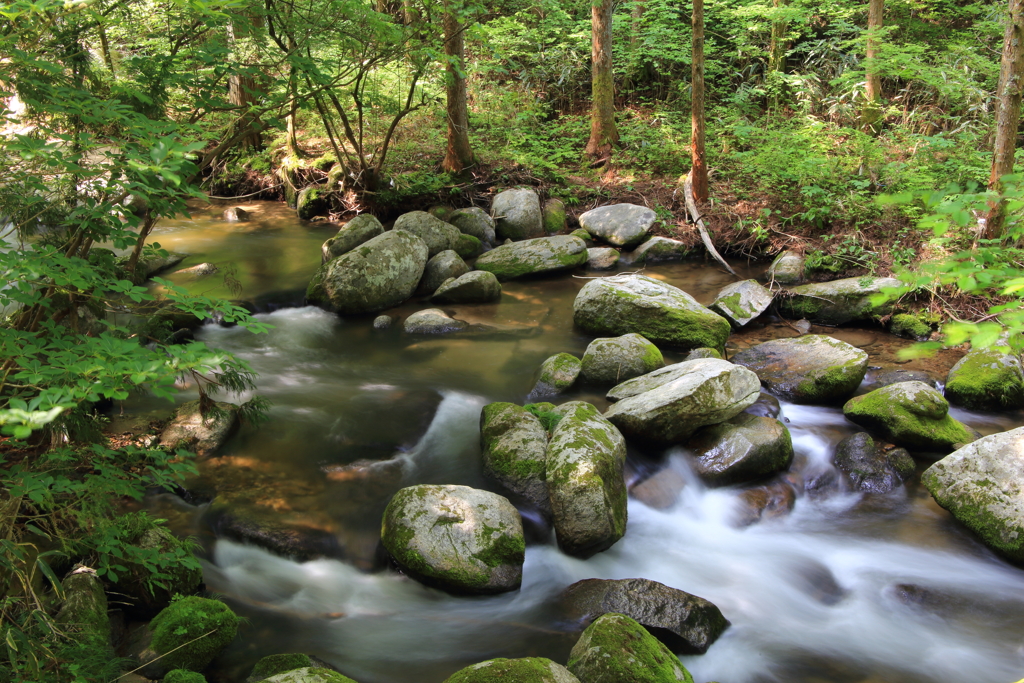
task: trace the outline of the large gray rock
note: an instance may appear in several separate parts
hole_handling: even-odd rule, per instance
[[[722,349],[731,330],[729,322],[701,305],[689,295],[677,288],[649,277],[635,274],[625,274],[591,280],[581,289],[574,302],[574,322],[580,329],[593,334],[620,335],[634,332],[642,335],[653,343],[682,348],[710,347]]]
[[[702,479],[713,485],[724,485],[753,481],[787,469],[792,462],[794,454],[790,432],[778,419],[742,413],[728,421],[704,428],[697,432],[688,444],[696,457],[695,469]]]
[[[625,441],[617,429],[600,415],[595,406],[579,401],[560,405],[556,412],[563,416],[553,431],[548,445],[546,479],[558,544],[565,553],[585,558],[609,548],[625,534],[627,519],[627,493],[624,477],[626,448]]]
[[[639,334],[632,333],[616,337],[594,339],[588,346],[582,360],[581,375],[585,381],[597,384],[616,384],[628,379],[652,372],[664,366],[664,360],[661,352],[656,346]]]
[[[1024,563],[1024,426],[1013,430],[984,437],[958,450],[932,465],[922,474],[922,482],[938,503],[972,531],[989,547],[1017,563]]]
[[[978,437],[977,433],[948,415],[949,404],[937,390],[923,382],[911,381],[889,385],[849,400],[843,408],[844,417],[895,444],[917,450],[947,452],[973,441]]]
[[[465,304],[470,303],[487,303],[501,300],[502,288],[496,276],[492,273],[485,271],[472,271],[451,280],[443,282],[434,293],[430,300],[439,303]]]
[[[946,380],[945,395],[953,404],[976,410],[997,410],[1018,409],[1024,407],[1024,370],[1018,355],[997,347],[973,349],[952,367]]]
[[[599,207],[584,213],[579,218],[580,225],[591,235],[611,245],[623,247],[631,247],[644,241],[657,216],[653,209],[633,204],[625,203]]]
[[[377,218],[370,214],[360,214],[343,225],[335,236],[326,240],[322,246],[322,261],[326,262],[350,251],[373,238],[384,233],[384,228]]]
[[[649,239],[641,244],[627,256],[630,262],[651,264],[661,262],[682,260],[691,255],[692,249],[683,242],[663,237],[657,236]]]
[[[760,383],[756,375],[747,369],[719,359],[701,359],[687,362],[687,372],[664,384],[648,391],[625,398],[612,405],[604,415],[629,438],[661,444],[680,443],[688,438],[701,427],[725,421],[737,415],[757,400],[760,393]]]
[[[567,668],[584,683],[693,683],[692,677],[679,660],[667,647],[633,619],[621,614],[609,613],[600,617],[586,629],[570,653]]]
[[[784,251],[778,255],[769,268],[767,272],[769,280],[782,285],[799,285],[804,279],[804,257],[796,252]]]
[[[837,445],[834,460],[836,467],[847,474],[855,490],[874,493],[885,493],[901,486],[915,471],[915,461],[904,448],[894,448],[885,452],[866,432],[858,432],[844,439]]]
[[[320,266],[309,285],[306,297],[309,302],[344,315],[373,313],[395,306],[412,296],[422,276],[429,254],[427,246],[419,237],[405,231],[390,231],[373,238],[355,249]]]
[[[615,386],[607,393],[606,398],[611,401],[619,401],[654,389],[668,383],[701,367],[700,365],[692,365],[690,360],[670,365],[641,376],[627,380]]]
[[[648,579],[637,578],[620,580],[586,579],[571,585],[564,592],[560,600],[569,617],[580,620],[587,624],[607,613],[623,614],[635,620],[675,652],[682,654],[704,654],[730,624],[716,605],[702,598]]]
[[[428,260],[420,284],[420,289],[429,292],[434,292],[447,280],[451,278],[457,278],[469,272],[469,268],[459,255],[454,250],[446,250],[436,254]]]
[[[465,330],[470,327],[469,323],[451,317],[440,309],[424,309],[408,316],[403,324],[403,331],[408,334],[431,335],[446,334]]]
[[[477,259],[475,266],[478,270],[490,271],[501,281],[509,280],[525,276],[572,269],[584,265],[587,261],[587,248],[582,239],[570,236],[553,236],[526,240],[503,245],[484,254]]]
[[[581,360],[567,353],[560,353],[548,358],[542,363],[538,380],[529,396],[532,401],[557,395],[571,388],[580,374],[582,365]]]
[[[564,667],[546,658],[530,657],[531,658],[507,659],[499,658],[472,665],[454,673],[443,683],[491,683],[498,681],[533,683],[580,683],[578,679]]]
[[[799,403],[832,403],[844,399],[854,392],[862,381],[867,369],[868,354],[847,343],[822,335],[805,335],[797,338],[771,340],[746,349],[732,356],[733,362],[753,370],[768,390],[780,397]]]
[[[551,511],[546,481],[546,453],[548,441],[548,433],[538,418],[520,406],[510,403],[499,402],[488,404],[482,409],[480,422],[483,469],[486,475],[533,504],[549,518]]]
[[[495,227],[493,219],[482,209],[478,207],[471,207],[463,209],[458,209],[449,216],[448,222],[453,225],[462,233],[476,238],[485,243],[493,243],[495,236]]]
[[[204,457],[214,454],[237,430],[240,424],[237,405],[225,402],[216,402],[205,416],[199,410],[199,400],[184,403],[177,410],[174,418],[161,433],[159,444],[162,448],[170,450],[181,448],[194,452],[197,456]]]
[[[539,198],[534,190],[526,188],[518,188],[504,191],[495,196],[492,202],[491,214],[494,220],[497,237],[502,240],[509,239],[516,241],[542,237],[545,235]]]
[[[588,254],[587,267],[594,270],[607,270],[615,268],[620,258],[620,254],[616,249],[609,247],[594,247],[587,250]]]
[[[395,222],[393,230],[406,232],[417,236],[428,246],[428,256],[433,256],[445,250],[455,250],[459,243],[459,237],[460,233],[458,229],[426,212],[420,210],[401,215]]]
[[[726,318],[736,327],[742,327],[765,312],[772,303],[774,296],[772,292],[754,280],[746,280],[729,284],[720,291],[709,308]]]
[[[383,545],[399,565],[421,582],[455,593],[481,594],[498,593],[518,589],[521,583],[525,546],[520,515],[508,500],[496,494],[464,486],[417,485],[401,489],[390,501],[384,513],[381,535]]]
[[[883,294],[883,289],[906,288],[898,278],[855,277],[828,282],[810,284],[793,287],[789,290],[790,296],[780,300],[780,309],[783,315],[798,319],[806,319],[814,323],[830,325],[838,325],[853,321],[876,319],[891,313],[893,304],[898,296],[890,295],[881,303],[873,303],[873,298]]]

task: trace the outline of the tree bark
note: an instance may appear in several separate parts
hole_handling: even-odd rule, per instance
[[[1013,172],[1014,158],[1024,83],[1024,4],[1024,0],[1009,0],[1009,22],[1005,29],[995,115],[996,123],[996,132],[989,184],[990,190],[1001,194],[1003,188],[1002,177]],[[985,235],[990,238],[1001,238],[1005,231],[1005,200],[1000,199],[991,203],[986,223]]]
[[[768,79],[772,93],[769,99],[769,110],[778,111],[781,102],[780,93],[782,82],[778,77],[772,78],[773,74],[780,74],[785,72],[786,62],[788,23],[777,16],[772,20],[768,64]],[[777,10],[786,4],[786,0],[773,0],[773,7]]]
[[[240,114],[243,119],[248,119],[248,111],[255,102],[255,94],[257,90],[255,79],[248,75],[234,73],[229,78],[229,100],[231,104],[239,108]],[[244,149],[259,150],[263,146],[262,137],[258,131],[254,131],[242,138],[237,144]],[[228,42],[234,52],[237,39],[242,36],[236,36],[236,29],[234,20],[227,23],[227,32]]]
[[[466,83],[464,65],[464,42],[462,28],[457,17],[449,10],[444,14],[443,21],[445,36],[445,53],[448,57],[446,80],[447,112],[447,151],[441,167],[444,171],[457,173],[474,164],[473,153],[469,143],[468,132],[469,128]]]
[[[691,147],[693,193],[695,202],[704,203],[709,199],[708,174],[705,157],[704,75],[704,31],[703,0],[693,0],[692,27]]]
[[[865,96],[866,102],[862,114],[862,127],[866,130],[873,130],[881,114],[878,104],[881,92],[881,84],[877,66],[878,42],[877,34],[883,25],[884,0],[869,0],[868,21],[867,26],[868,34],[866,46],[866,58],[865,63],[866,75]]]
[[[595,158],[610,154],[613,146],[618,143],[619,137],[614,118],[614,80],[612,70],[612,0],[592,0],[592,94],[591,133],[585,151],[588,156]]]

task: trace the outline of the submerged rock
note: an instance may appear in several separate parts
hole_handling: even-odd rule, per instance
[[[405,232],[419,237],[428,246],[428,256],[431,257],[443,251],[455,249],[459,241],[460,233],[458,229],[426,212],[422,211],[416,211],[401,215],[395,222],[393,230],[397,232]]]
[[[467,322],[453,318],[440,309],[425,309],[409,315],[403,323],[403,331],[408,334],[427,335],[435,335],[452,333],[468,329],[471,326]]]
[[[701,429],[690,441],[689,445],[696,457],[695,468],[701,478],[713,485],[721,485],[752,481],[787,469],[792,462],[794,455],[791,436],[784,424],[773,418],[743,413],[727,421]]]
[[[190,275],[197,278],[216,274],[219,270],[217,266],[212,263],[205,262],[193,266],[176,271],[175,274]]]
[[[419,286],[422,291],[435,292],[447,279],[457,278],[468,273],[470,269],[458,254],[452,250],[446,250],[436,254],[428,260]]]
[[[402,489],[393,497],[384,513],[381,535],[381,542],[398,564],[420,581],[454,593],[487,594],[516,590],[521,585],[525,546],[520,515],[508,500],[496,494],[463,486],[442,486],[418,485]]]
[[[657,214],[651,209],[637,205],[625,203],[594,208],[579,217],[580,226],[592,235],[613,246],[630,247],[642,243],[657,218]]]
[[[588,255],[587,264],[588,268],[594,270],[607,270],[615,268],[620,258],[620,254],[616,249],[609,247],[594,247],[587,250]]]
[[[586,382],[601,384],[611,384],[649,373],[664,366],[664,359],[659,349],[641,335],[633,333],[618,337],[594,339],[588,346],[582,360],[581,375]]]
[[[572,269],[584,265],[587,260],[587,249],[585,243],[578,238],[570,236],[555,236],[524,240],[502,245],[479,257],[474,265],[477,269],[491,272],[501,281],[515,279],[521,277]]]
[[[997,410],[1018,409],[1024,407],[1024,371],[1019,356],[996,347],[973,349],[951,368],[946,381],[945,396],[956,405],[975,410]]]
[[[633,485],[629,488],[630,495],[637,500],[654,509],[663,510],[673,507],[677,502],[682,491],[686,485],[686,479],[677,471],[670,467],[666,467],[640,482]]]
[[[984,437],[958,450],[935,463],[922,474],[922,483],[938,503],[973,532],[989,547],[1017,563],[1024,563],[1024,426],[1013,430]]]
[[[560,600],[572,618],[578,619],[588,624],[605,614],[612,613],[626,615],[643,626],[677,654],[704,654],[730,624],[716,605],[702,598],[648,579],[636,578],[620,580],[587,579],[573,584],[566,589]]]
[[[889,296],[881,303],[874,303],[873,298],[883,294],[885,289],[906,288],[900,280],[892,278],[855,277],[827,282],[797,286],[790,289],[791,296],[780,301],[780,309],[783,315],[794,318],[805,318],[815,323],[830,325],[840,325],[851,321],[876,319],[889,314],[897,297]]]
[[[532,657],[516,659],[495,659],[475,664],[458,671],[447,679],[443,683],[492,683],[496,681],[505,681],[509,683],[580,683],[578,679],[564,667],[546,658]]]
[[[638,246],[628,256],[629,262],[651,264],[662,262],[683,260],[691,255],[691,248],[684,242],[663,237],[657,236],[649,239]]]
[[[484,474],[533,504],[543,513],[550,518],[551,508],[546,481],[548,432],[537,417],[522,407],[512,403],[490,403],[482,408],[480,423],[483,466]]]
[[[739,494],[740,508],[733,522],[740,527],[749,526],[765,519],[770,519],[783,516],[792,511],[795,506],[797,493],[792,484],[784,480],[780,480],[768,484],[745,489]]]
[[[768,279],[782,285],[797,285],[804,281],[804,256],[792,251],[785,251],[780,253],[769,267],[767,273]]]
[[[250,220],[250,213],[247,211],[239,207],[232,207],[224,210],[222,214],[223,219],[229,222],[244,222]]]
[[[853,422],[875,433],[892,443],[918,450],[946,452],[975,440],[978,436],[976,432],[948,415],[949,404],[937,390],[921,382],[912,382],[893,384],[854,398],[847,402],[843,409],[844,416]]]
[[[778,418],[781,413],[781,405],[777,398],[768,393],[762,392],[754,403],[746,408],[743,412],[753,415],[774,418]]]
[[[529,396],[533,400],[557,395],[571,388],[580,374],[582,364],[579,358],[567,353],[560,353],[546,359],[541,365],[540,376]]]
[[[497,237],[501,240],[509,239],[517,241],[543,237],[545,234],[539,197],[533,189],[519,188],[504,191],[496,195],[492,202],[491,214],[494,220]]]
[[[372,326],[374,330],[382,331],[390,328],[394,323],[394,317],[386,315],[382,315],[376,317],[373,321]]]
[[[896,448],[885,451],[877,445],[870,435],[864,432],[858,432],[844,439],[837,445],[834,460],[836,467],[847,474],[855,490],[874,493],[885,493],[901,486],[915,471],[915,461],[904,448]]]
[[[567,668],[584,683],[693,683],[693,679],[679,660],[668,648],[633,619],[621,614],[609,613],[600,617],[587,628],[570,653]]]
[[[500,300],[502,292],[502,287],[494,273],[479,270],[471,271],[453,279],[444,281],[436,290],[430,300],[439,303],[463,304],[476,303],[488,303]]]
[[[768,390],[785,399],[800,403],[830,403],[847,397],[858,388],[866,372],[869,354],[847,343],[822,335],[807,335],[797,338],[771,340],[744,350],[734,355],[733,362],[753,370]]]
[[[161,434],[159,443],[160,447],[171,450],[181,448],[192,451],[199,457],[210,456],[226,442],[237,430],[239,426],[238,406],[227,402],[216,402],[206,415],[201,414],[198,400],[184,403],[177,409],[175,418],[171,421]]]
[[[746,280],[727,285],[718,294],[715,300],[709,308],[726,318],[736,327],[743,327],[766,311],[774,299],[773,293],[754,280]]]
[[[590,281],[581,289],[574,302],[574,322],[580,329],[593,334],[621,335],[636,332],[654,343],[683,348],[709,347],[722,349],[731,330],[729,322],[701,305],[680,289],[646,276],[629,274],[598,278]]]
[[[449,216],[448,222],[453,225],[463,234],[472,236],[484,243],[494,243],[494,221],[484,210],[478,207],[470,207],[463,209],[458,209]]]
[[[364,243],[384,233],[384,227],[374,215],[364,213],[357,216],[343,225],[335,236],[326,240],[322,246],[322,262],[325,262],[349,252]]]

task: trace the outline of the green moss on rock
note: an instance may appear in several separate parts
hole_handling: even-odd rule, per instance
[[[1024,370],[1018,357],[992,346],[986,349],[973,349],[950,369],[945,388],[945,396],[954,404],[975,410],[1004,410],[1024,407]]]
[[[192,596],[175,601],[159,613],[150,623],[150,628],[153,632],[152,649],[163,657],[163,661],[169,667],[198,671],[203,670],[217,654],[235,638],[239,619],[226,604],[215,600]]]
[[[197,672],[180,669],[176,669],[167,673],[163,679],[163,683],[207,683],[206,678],[201,674]]]
[[[576,678],[563,667],[545,658],[501,659],[487,661],[472,665],[454,673],[443,683],[491,683],[496,680],[505,683],[578,683]]]
[[[608,613],[595,620],[584,632],[570,654],[567,669],[586,683],[693,683],[692,677],[679,660],[666,646],[648,632],[641,624],[622,614]]]
[[[955,447],[975,440],[978,436],[963,424],[948,415],[949,404],[938,391],[921,382],[912,381],[893,384],[854,398],[847,402],[842,411],[847,418],[893,443],[914,449],[947,452]]]
[[[301,668],[313,666],[313,663],[308,655],[300,653],[286,653],[266,656],[257,662],[252,671],[249,678],[250,681],[259,681],[277,674]]]
[[[909,314],[901,313],[893,316],[890,323],[889,331],[893,334],[900,337],[919,340],[926,339],[931,333],[931,326],[921,320],[916,316]]]

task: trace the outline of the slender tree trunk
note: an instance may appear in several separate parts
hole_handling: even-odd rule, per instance
[[[473,153],[470,146],[468,135],[469,128],[466,83],[464,67],[464,42],[462,28],[456,16],[450,11],[444,14],[443,21],[445,36],[445,53],[448,57],[446,80],[447,110],[447,146],[446,155],[442,163],[442,169],[456,174],[474,163]]]
[[[696,203],[704,203],[709,199],[708,174],[705,157],[704,75],[704,29],[703,0],[693,0],[692,27],[692,87],[691,116],[691,148],[693,192]]]
[[[254,95],[257,88],[255,81],[251,76],[240,74],[232,74],[229,78],[229,100],[231,104],[239,108],[242,117],[248,117],[247,110],[255,101]],[[239,140],[238,145],[245,149],[258,150],[262,148],[262,137],[257,130]],[[227,32],[228,42],[234,52],[237,40],[235,22],[231,21],[227,26]]]
[[[869,0],[868,21],[867,25],[868,35],[866,47],[866,66],[865,106],[862,112],[862,127],[866,130],[873,130],[881,114],[878,103],[881,92],[881,84],[877,65],[878,39],[877,34],[883,26],[883,20],[884,0]]]
[[[996,115],[996,133],[989,185],[990,190],[1002,192],[1002,177],[1013,172],[1013,165],[1024,83],[1024,0],[1009,0],[1009,22],[1005,30],[1000,73],[997,92]],[[999,200],[991,204],[986,223],[985,236],[992,238],[1001,237],[1005,231],[1005,200]]]
[[[98,27],[98,32],[100,40],[102,57],[104,62],[111,74],[111,78],[116,78],[115,68],[112,57],[107,36],[104,25],[101,23]]]
[[[614,118],[614,80],[612,70],[612,0],[592,0],[592,94],[591,133],[586,148],[586,154],[595,158],[610,154],[612,147],[620,141]]]
[[[769,109],[776,112],[780,105],[779,89],[782,84],[780,79],[776,78],[772,79],[772,75],[784,73],[786,66],[786,53],[788,49],[788,44],[786,39],[788,32],[788,23],[776,17],[772,22],[769,50],[768,71],[772,92],[769,102]],[[785,0],[773,0],[773,5],[776,10],[786,5]]]
[[[287,127],[286,144],[289,156],[297,158],[303,155],[298,145],[297,132],[298,97],[297,93],[298,77],[296,68],[293,64],[289,64],[289,78],[288,82],[289,100],[289,106],[286,123]],[[289,35],[288,42],[289,52],[294,53],[297,47],[293,38]]]

